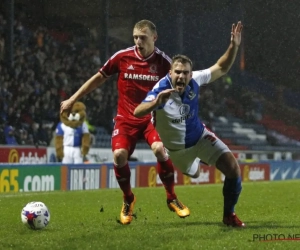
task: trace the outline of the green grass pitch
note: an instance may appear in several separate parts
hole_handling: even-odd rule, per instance
[[[190,217],[183,219],[178,218],[176,214],[169,211],[166,205],[164,188],[137,188],[133,190],[137,198],[137,202],[135,207],[136,217],[130,225],[121,225],[117,223],[122,203],[122,197],[120,189],[106,189],[90,191],[83,191],[0,194],[0,249],[109,249],[116,250],[137,249],[141,250],[152,249],[249,249],[300,249],[300,240],[260,241],[265,237],[269,240],[272,235],[276,234],[286,238],[290,237],[300,238],[300,181],[264,182],[243,183],[243,191],[236,209],[236,213],[248,226],[244,229],[238,229],[227,227],[221,223],[223,202],[222,193],[222,185],[180,186],[175,187],[179,199],[191,209]],[[43,201],[48,207],[51,214],[51,220],[47,228],[37,231],[26,228],[21,221],[20,215],[23,205],[31,201]],[[253,238],[258,236],[262,239]]]

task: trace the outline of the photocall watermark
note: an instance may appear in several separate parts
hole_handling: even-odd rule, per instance
[[[262,242],[279,241],[300,241],[300,233],[298,234],[253,234],[252,239],[253,242]]]

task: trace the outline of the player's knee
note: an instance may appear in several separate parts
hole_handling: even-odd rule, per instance
[[[238,164],[237,163],[233,163],[231,164],[225,164],[223,168],[223,171],[221,171],[226,177],[231,178],[236,178],[240,176],[241,174],[240,168]]]
[[[226,153],[222,155],[221,155],[216,164],[216,166],[226,177],[231,178],[236,178],[240,176],[241,174],[240,166],[235,158],[232,154],[233,153]]]
[[[230,165],[228,169],[228,174],[227,174],[228,176],[226,177],[232,178],[236,178],[240,176],[241,174],[240,168],[237,162],[230,164]]]
[[[114,161],[114,162],[116,165],[121,167],[125,165],[127,161],[128,157],[128,151],[124,149],[116,149],[116,151],[115,149],[113,153]]]
[[[166,156],[166,153],[163,145],[162,142],[154,142],[151,146],[151,148],[154,154],[157,158],[161,158]]]

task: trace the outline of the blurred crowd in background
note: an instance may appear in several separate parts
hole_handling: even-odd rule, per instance
[[[6,27],[6,22],[1,14],[0,17],[0,105],[1,139],[0,144],[41,145],[50,145],[56,125],[59,121],[59,112],[60,102],[68,97],[81,85],[89,78],[98,71],[101,65],[101,61],[99,55],[99,50],[90,45],[88,41],[82,37],[70,37],[65,41],[61,41],[47,31],[47,27],[39,27],[35,30],[31,30],[24,27],[21,21],[16,20],[14,24],[14,64],[12,68],[8,67],[4,64],[4,55],[5,45],[4,38]],[[115,84],[107,84],[102,88],[98,89],[82,100],[87,105],[87,118],[90,124],[97,126],[104,126],[109,132],[111,125],[117,100],[117,92]]]
[[[0,14],[0,144],[19,145],[36,145],[51,146],[56,126],[59,121],[59,112],[60,102],[66,99],[88,79],[99,70],[102,64],[97,45],[90,35],[91,39],[87,39],[86,36],[70,36],[61,40],[58,35],[41,26],[33,29],[24,26],[21,20],[16,19],[14,25],[14,61],[12,69],[4,63],[6,20]],[[257,93],[253,94],[250,90],[243,88],[231,75],[226,75],[215,84],[202,87],[200,102],[200,116],[209,128],[215,116],[235,115],[247,122],[259,122],[268,111],[276,115],[273,108],[280,107],[277,111],[286,115],[297,111],[288,108],[281,96],[282,87],[278,87],[278,96],[275,103]],[[117,87],[114,78],[103,86],[90,94],[82,100],[87,105],[87,120],[91,126],[91,130],[93,134],[93,126],[103,126],[109,134],[112,130],[112,120],[115,115],[117,100]],[[112,43],[108,54],[111,55],[118,50],[125,44]],[[294,115],[290,115],[291,122]]]

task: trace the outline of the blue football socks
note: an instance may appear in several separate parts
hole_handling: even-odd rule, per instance
[[[230,179],[226,177],[224,183],[223,189],[224,203],[224,216],[228,216],[230,214],[234,212],[234,208],[236,203],[237,203],[240,193],[242,189],[241,182],[241,177],[235,178]]]

